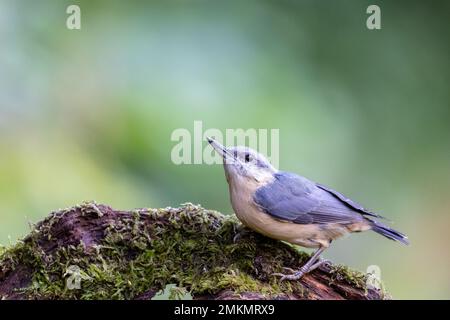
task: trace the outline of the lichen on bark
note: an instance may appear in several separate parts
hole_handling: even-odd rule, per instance
[[[149,299],[172,283],[183,292],[189,292],[194,299],[275,299],[338,299],[342,298],[363,299],[379,299],[384,297],[383,293],[366,286],[366,275],[337,266],[326,267],[315,271],[296,282],[280,282],[272,273],[281,272],[283,267],[297,268],[308,259],[309,255],[285,243],[268,238],[253,232],[247,232],[235,241],[236,232],[242,226],[234,216],[229,216],[191,204],[185,204],[178,208],[150,209],[138,209],[131,211],[118,211],[104,205],[88,202],[66,209],[53,212],[45,219],[34,226],[29,235],[11,247],[0,249],[0,299]],[[79,289],[67,284],[74,272],[80,281]]]

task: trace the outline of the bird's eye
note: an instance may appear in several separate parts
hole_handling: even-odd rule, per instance
[[[245,154],[245,162],[248,162],[246,163],[250,162],[251,158],[250,154],[246,153],[248,154]]]

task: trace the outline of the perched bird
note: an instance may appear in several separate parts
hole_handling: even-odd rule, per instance
[[[213,139],[208,137],[208,142],[223,158],[226,179],[229,185],[229,190],[232,206],[238,219],[247,227],[269,237],[305,247],[317,249],[310,259],[298,270],[290,274],[276,273],[283,280],[296,280],[321,265],[323,261],[320,257],[321,253],[328,247],[332,241],[349,233],[372,230],[392,240],[398,241],[404,244],[408,244],[407,236],[375,220],[383,217],[367,210],[359,204],[349,199],[340,193],[330,188],[293,173],[284,172],[276,170],[264,156],[249,148],[240,146],[236,147],[225,147]]]

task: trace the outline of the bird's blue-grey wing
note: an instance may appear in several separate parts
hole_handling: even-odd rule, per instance
[[[330,188],[324,185],[316,183],[316,186],[328,192],[340,200],[348,205],[348,206],[364,215],[365,215],[378,218],[387,219],[382,216],[368,210],[358,203],[348,198],[342,194],[337,191]]]
[[[309,224],[313,223],[317,224],[334,223],[354,223],[364,219],[360,213],[338,197],[326,190],[317,186],[315,183],[305,178],[292,173],[280,172],[274,175],[274,180],[266,185],[256,190],[254,197],[254,202],[268,214],[278,219],[301,224]]]

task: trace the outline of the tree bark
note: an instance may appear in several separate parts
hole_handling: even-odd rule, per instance
[[[195,299],[381,299],[387,296],[381,291],[366,285],[367,276],[342,266],[325,265],[306,275],[300,281],[281,281],[271,273],[283,271],[282,266],[297,269],[308,259],[308,255],[285,243],[267,238],[242,227],[234,216],[228,216],[190,204],[177,208],[153,209],[138,209],[130,211],[115,210],[108,206],[91,202],[51,213],[47,218],[34,226],[29,235],[13,246],[0,250],[0,299],[151,299],[169,284],[173,284],[172,297],[179,297],[188,293]]]

